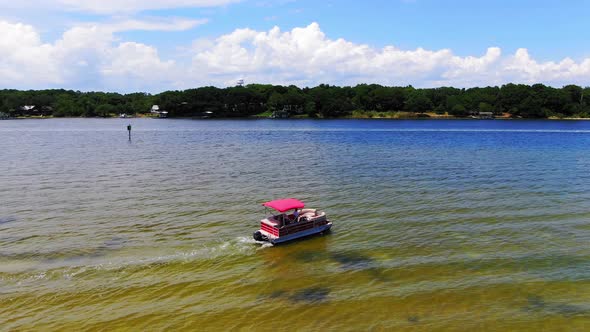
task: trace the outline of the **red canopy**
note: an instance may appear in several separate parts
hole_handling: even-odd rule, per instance
[[[295,209],[304,208],[304,203],[296,199],[292,198],[288,198],[286,199],[282,199],[270,201],[262,204],[264,206],[272,208],[282,213],[286,211],[291,209]]]

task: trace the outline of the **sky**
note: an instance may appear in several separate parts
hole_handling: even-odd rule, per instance
[[[503,85],[510,82],[528,84],[541,83],[558,87],[569,84],[590,86],[590,1],[582,0],[494,0],[364,0],[101,0],[0,0],[0,88],[31,89],[63,88],[84,91],[144,92],[155,93],[206,86],[231,87],[241,78],[247,83],[315,86],[319,84],[350,85],[373,83],[391,86],[438,87],[443,86],[466,87]]]

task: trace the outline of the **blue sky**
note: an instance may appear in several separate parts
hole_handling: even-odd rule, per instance
[[[254,0],[214,9],[178,9],[146,12],[146,15],[208,18],[211,22],[186,33],[179,33],[174,36],[161,36],[160,41],[170,37],[177,41],[196,35],[213,36],[229,33],[237,28],[250,28],[256,30],[268,30],[276,25],[286,30],[318,22],[330,38],[343,38],[358,43],[366,43],[377,47],[396,45],[402,48],[413,48],[422,47],[430,49],[450,48],[460,55],[480,54],[489,46],[498,46],[510,52],[523,47],[542,59],[562,58],[568,56],[576,58],[590,55],[590,43],[586,32],[589,27],[590,2],[573,0],[563,1],[463,1],[404,0],[354,1],[312,1],[308,0],[290,1],[258,1]],[[149,43],[156,35],[137,32],[135,37]]]
[[[84,90],[147,91],[152,92],[206,85],[227,86],[241,77],[252,83],[295,84],[301,86],[311,86],[322,83],[350,85],[366,82],[390,85],[412,85],[422,87],[449,85],[462,87],[503,84],[509,82],[532,84],[538,82],[556,86],[572,83],[590,86],[590,44],[587,37],[590,2],[578,0],[558,1],[476,1],[392,0],[388,1],[232,0],[156,0],[140,2],[132,0],[34,0],[21,4],[0,0],[0,32],[5,37],[0,37],[0,75],[6,76],[0,83],[0,88],[45,88],[62,87]]]

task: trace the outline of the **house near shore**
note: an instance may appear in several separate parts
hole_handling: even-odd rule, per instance
[[[478,119],[494,119],[495,117],[493,112],[477,111],[471,111],[469,113],[471,117],[471,118]]]
[[[150,112],[151,114],[155,114],[159,117],[157,118],[167,118],[168,116],[168,112],[160,109],[159,105],[153,105],[151,108]]]
[[[494,113],[492,112],[478,112],[478,118],[481,119],[493,119],[494,117]]]
[[[273,111],[270,117],[273,118],[289,118],[289,111],[283,108],[284,109],[278,110]]]
[[[287,105],[283,105],[281,109],[275,109],[272,113],[271,118],[288,118],[294,115],[300,115],[304,113],[304,109],[301,105],[297,105],[285,104]]]
[[[22,105],[24,106],[19,106],[16,110],[15,114],[22,116],[28,116],[35,115],[33,114],[36,108],[36,106],[34,105]]]
[[[46,106],[26,105],[25,105],[17,107],[18,108],[13,111],[16,116],[49,116],[53,114],[53,108],[50,106]]]

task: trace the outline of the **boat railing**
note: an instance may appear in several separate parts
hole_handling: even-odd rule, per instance
[[[265,231],[275,236],[279,236],[279,228],[276,227],[268,224],[264,222],[264,219],[261,223],[261,230]]]
[[[295,220],[293,215],[284,215],[272,216],[261,220],[261,229],[271,234],[276,236],[294,233],[321,225],[325,224],[327,220],[325,212],[314,209],[303,209],[299,217]]]
[[[328,222],[324,215],[318,218],[310,219],[294,223],[280,229],[280,236],[291,234],[310,229],[327,224]]]

